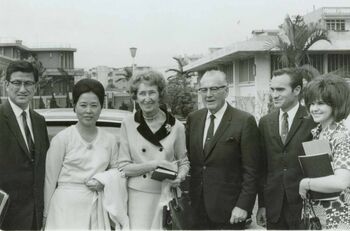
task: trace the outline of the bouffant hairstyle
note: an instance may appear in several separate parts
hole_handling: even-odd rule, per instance
[[[76,105],[79,99],[80,95],[84,94],[82,93],[92,92],[98,97],[101,107],[103,107],[104,100],[105,96],[105,91],[103,86],[99,81],[92,79],[90,79],[86,78],[79,81],[74,85],[73,90],[73,101],[74,105]]]
[[[283,68],[281,69],[276,70],[273,72],[273,76],[279,76],[285,74],[287,74],[290,78],[290,84],[293,91],[297,86],[300,86],[302,90],[303,86],[303,77],[301,73],[300,69],[294,68]]]
[[[306,105],[308,110],[310,110],[310,105],[315,102],[321,100],[332,108],[332,114],[336,122],[338,122],[346,118],[350,111],[350,89],[349,85],[345,80],[345,79],[334,74],[330,73],[316,78],[310,82],[308,84],[305,89],[304,94],[305,105]]]
[[[150,70],[146,71],[137,73],[131,78],[130,83],[130,93],[132,97],[133,100],[136,100],[139,86],[142,83],[146,83],[150,85],[157,86],[160,100],[164,100],[166,84],[165,80],[162,74],[153,70]]]
[[[27,61],[21,60],[11,61],[7,68],[6,73],[6,77],[5,77],[7,81],[11,81],[11,77],[12,73],[16,72],[33,73],[35,82],[39,82],[38,81],[39,76],[37,68],[29,62]]]

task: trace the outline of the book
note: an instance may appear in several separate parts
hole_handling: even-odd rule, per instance
[[[1,225],[6,213],[9,203],[9,195],[5,192],[2,190],[0,190],[0,225]]]
[[[330,154],[331,152],[331,150],[329,142],[326,140],[320,139],[322,140],[314,140],[306,142],[303,142],[302,145],[306,156],[311,155],[327,153]]]
[[[158,166],[153,172],[151,176],[151,180],[152,179],[160,181],[164,181],[162,180],[167,179],[174,180],[177,176],[177,172],[173,170],[166,168]]]
[[[330,148],[328,142],[323,139],[320,143],[319,140],[316,142],[311,141],[303,143],[304,150],[306,155],[298,157],[303,173],[304,177],[313,178],[322,177],[334,174],[333,168],[331,162],[332,162],[332,158],[329,153],[330,153]],[[333,198],[339,196],[340,192],[332,193],[323,193],[310,190],[309,193],[311,199],[322,199]],[[309,143],[305,145],[304,143]]]

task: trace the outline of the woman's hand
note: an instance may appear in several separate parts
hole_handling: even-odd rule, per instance
[[[95,179],[91,179],[89,180],[85,183],[88,188],[92,191],[94,191],[98,192],[103,190],[104,186],[102,183]]]
[[[307,197],[307,193],[309,189],[310,191],[309,184],[310,179],[309,178],[305,178],[301,180],[299,186],[299,193],[302,198],[302,199],[306,199]]]

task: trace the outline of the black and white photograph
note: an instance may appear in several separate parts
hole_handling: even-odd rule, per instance
[[[350,0],[86,0],[0,0],[0,230],[274,230],[309,230],[313,229],[350,230]]]

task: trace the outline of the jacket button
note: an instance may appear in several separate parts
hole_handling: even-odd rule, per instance
[[[283,171],[287,171],[287,168],[284,168]]]
[[[143,175],[143,178],[146,178],[146,175]]]
[[[144,148],[143,147],[142,152],[146,152],[146,149]]]
[[[206,166],[203,166],[203,170],[206,170]]]
[[[163,151],[163,147],[162,146],[159,150],[161,153]]]

